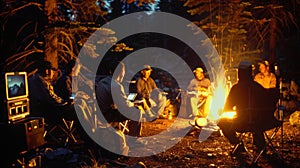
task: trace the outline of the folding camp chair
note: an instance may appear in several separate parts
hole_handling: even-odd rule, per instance
[[[78,141],[76,137],[74,136],[74,132],[76,129],[74,126],[74,120],[67,120],[64,118],[62,118],[58,123],[46,124],[47,126],[46,130],[44,134],[44,139],[45,137],[47,141],[54,141],[56,144],[65,146],[66,147],[70,141],[68,140],[72,139],[74,143],[78,143]]]
[[[249,123],[249,124],[246,129],[245,129],[242,131],[238,131],[239,134],[238,135],[239,143],[238,143],[233,147],[231,152],[234,153],[238,150],[240,146],[243,146],[248,157],[250,159],[251,165],[256,165],[260,157],[265,153],[266,153],[267,148],[270,148],[273,153],[273,154],[277,155],[280,160],[283,160],[281,156],[276,150],[272,142],[274,141],[275,136],[282,127],[283,122],[274,118],[273,119],[273,120],[266,125],[263,130],[264,137],[266,141],[265,145],[258,151],[256,152],[251,152],[245,144],[246,144],[247,138],[251,137],[251,134],[254,133],[256,128],[252,126],[253,125]]]
[[[74,126],[74,120],[67,120],[64,118],[61,120],[63,121],[63,125],[59,125],[61,129],[65,134],[64,146],[67,146],[69,142],[69,139],[72,139],[74,143],[78,143],[78,140],[75,138],[74,133],[74,132],[76,129]]]
[[[126,120],[122,122],[119,122],[119,128],[124,134],[129,132],[129,130],[128,126],[129,120]]]
[[[272,129],[269,135],[267,130],[266,132],[265,130],[264,135],[266,140],[266,144],[265,145],[259,152],[257,156],[253,161],[252,164],[256,164],[258,160],[266,150],[268,146],[272,151],[274,155],[275,153],[279,158],[279,159],[283,161],[283,159],[281,155],[277,152],[272,142],[273,141],[275,136],[282,126],[283,123],[281,121],[281,123],[277,125],[273,128]]]

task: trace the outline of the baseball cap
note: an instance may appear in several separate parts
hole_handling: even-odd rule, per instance
[[[239,64],[238,69],[246,69],[251,68],[252,70],[252,63],[248,61],[241,61]]]
[[[197,67],[196,70],[195,68],[193,72],[204,72],[202,68],[201,67]]]

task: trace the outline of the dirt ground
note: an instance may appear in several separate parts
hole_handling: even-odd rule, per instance
[[[194,129],[185,136],[181,141],[171,148],[162,153],[153,156],[137,158],[129,158],[123,162],[133,166],[136,163],[141,161],[148,167],[248,167],[249,158],[241,159],[232,158],[230,154],[230,144],[220,131],[214,131],[207,139],[202,142],[199,142],[199,137],[202,129]],[[291,126],[288,122],[284,122],[283,131],[283,138],[281,135],[281,128],[275,136],[273,142],[276,152],[284,159],[281,159],[269,149],[266,156],[259,157],[257,167],[300,167],[300,136],[299,127]],[[143,125],[144,129],[143,130],[144,136],[147,136],[155,134],[168,128],[172,124],[174,120],[163,119],[159,119],[151,123],[146,123]],[[253,151],[252,141],[250,133],[245,139],[246,146],[249,150],[249,152],[257,156]],[[167,143],[171,139],[162,140],[160,141],[164,141]],[[182,122],[188,122],[188,121],[182,118]],[[282,146],[282,141],[283,143],[283,149]]]
[[[68,147],[60,147],[48,145],[40,152],[41,160],[41,167],[48,168],[69,168],[85,168],[89,167],[96,168],[124,167],[131,168],[148,167],[146,168],[161,167],[214,167],[251,167],[249,157],[244,156],[239,159],[234,158],[230,155],[231,147],[229,143],[220,130],[211,130],[206,127],[198,129],[193,127],[183,138],[169,135],[151,139],[151,136],[165,131],[171,127],[177,130],[191,128],[188,119],[174,117],[173,119],[160,119],[150,122],[143,123],[142,137],[150,137],[147,141],[141,141],[141,146],[137,148],[133,147],[130,152],[134,151],[139,156],[150,149],[147,148],[152,145],[166,150],[162,152],[154,155],[143,157],[122,157],[117,160],[104,160],[100,153],[92,152],[93,145],[88,150],[84,142],[75,144],[70,141]],[[269,148],[267,148],[267,154],[259,158],[256,167],[289,167],[293,168],[300,167],[300,135],[299,126],[292,126],[287,119],[283,126],[283,135],[280,129],[276,134],[272,143],[276,150],[276,154]],[[251,134],[245,136],[245,145],[251,154],[257,155],[253,150]],[[52,159],[45,159],[45,149],[51,149],[61,154]],[[199,137],[208,130],[212,133],[200,143]],[[176,145],[170,148],[166,148],[165,145],[180,139]],[[136,164],[141,162],[144,164]]]

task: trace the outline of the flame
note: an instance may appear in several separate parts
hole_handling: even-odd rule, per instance
[[[209,120],[213,120],[215,121],[219,119],[221,114],[223,110],[223,109],[229,90],[226,84],[226,80],[224,80],[221,78],[217,78],[216,85],[214,86],[216,86],[213,90],[213,95],[211,99],[209,107],[209,112],[210,110],[208,117]]]
[[[219,117],[222,118],[232,119],[236,117],[236,111],[230,111],[222,113],[223,114]]]

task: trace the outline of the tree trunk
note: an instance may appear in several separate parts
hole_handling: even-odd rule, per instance
[[[57,41],[58,43],[57,33],[55,33],[59,30],[56,28],[48,28],[45,37],[45,60],[51,62],[54,67],[58,68],[58,56]]]
[[[272,65],[274,63],[275,59],[276,42],[276,36],[275,32],[277,27],[276,20],[275,18],[271,18],[270,25],[270,37],[269,41],[270,39],[269,44],[269,61]]]
[[[56,0],[46,0],[45,3],[45,13],[47,17],[48,21],[48,22],[46,26],[45,43],[45,60],[46,60],[52,63],[54,67],[58,68],[58,54],[57,41],[58,43],[57,33],[58,29],[52,26],[56,21],[57,19],[57,5]]]

